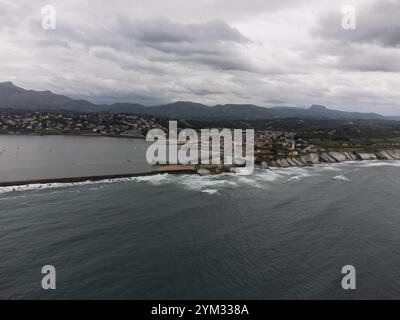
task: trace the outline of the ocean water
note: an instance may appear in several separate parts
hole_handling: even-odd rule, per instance
[[[108,175],[150,171],[151,167],[147,163],[144,155],[149,143],[141,139],[80,136],[37,136],[15,135],[0,135],[0,182],[23,180],[30,180],[52,178],[61,178],[75,176]]]
[[[385,162],[375,161],[316,166],[312,168],[300,168],[257,170],[250,176],[239,176],[232,174],[204,177],[189,175],[163,175],[90,183],[43,185],[0,189],[0,298],[7,299],[107,299],[304,299],[313,298],[343,299],[400,298],[400,162]],[[57,289],[52,291],[41,290],[41,267],[50,264],[57,270]],[[357,290],[346,291],[341,288],[341,270],[344,265],[354,265],[357,273]]]

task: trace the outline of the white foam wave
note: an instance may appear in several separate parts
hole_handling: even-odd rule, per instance
[[[218,193],[218,190],[216,189],[205,189],[200,192],[206,193],[211,195],[214,194]]]
[[[59,183],[39,184],[34,184],[17,186],[1,187],[0,190],[0,194],[5,193],[12,192],[25,191],[29,191],[47,189],[62,188],[80,185],[84,185],[87,184],[83,182],[81,183]]]
[[[236,176],[236,178],[239,184],[241,185],[246,184],[244,185],[249,185],[258,188],[262,188],[262,186],[257,180],[254,176]]]
[[[260,170],[255,171],[254,175],[256,178],[257,179],[261,181],[272,182],[282,177],[283,176],[274,170],[264,169],[262,169]]]
[[[343,165],[342,164],[338,164],[326,165],[324,164],[320,166],[320,169],[324,171],[341,171],[343,167]]]
[[[277,181],[286,183],[293,182],[298,182],[304,178],[322,175],[326,175],[327,171],[342,171],[346,172],[360,168],[388,166],[400,167],[400,161],[388,161],[374,160],[372,161],[351,161],[343,163],[333,164],[324,164],[316,165],[312,167],[302,168],[293,167],[287,168],[254,169],[253,174],[245,176],[238,175],[231,173],[226,173],[218,175],[205,176],[191,175],[175,175],[166,173],[156,175],[126,178],[111,179],[93,182],[89,181],[76,183],[63,183],[37,184],[18,186],[0,187],[0,194],[11,192],[24,191],[65,188],[93,184],[103,184],[123,182],[137,182],[146,183],[157,186],[167,184],[175,184],[189,190],[193,190],[211,194],[213,194],[225,188],[237,188],[248,185],[254,187],[263,188]],[[333,177],[334,180],[343,181],[351,181],[344,174]]]
[[[400,161],[396,160],[392,161],[371,161],[361,162],[360,165],[362,167],[380,167],[385,166],[400,167]]]
[[[298,182],[299,181],[302,179],[302,176],[294,176],[290,178],[285,181],[284,183]]]
[[[332,178],[339,181],[345,181],[347,182],[351,180],[344,175],[339,175]]]
[[[29,191],[33,191],[49,189],[70,188],[70,187],[90,185],[97,184],[108,184],[121,182],[138,181],[145,181],[151,183],[156,184],[168,177],[164,176],[169,174],[161,174],[160,175],[137,177],[125,178],[109,179],[97,181],[90,181],[67,183],[55,183],[37,184],[33,184],[16,186],[0,187],[0,194],[12,192]]]
[[[318,167],[301,168],[297,167],[292,167],[288,168],[281,168],[271,169],[274,171],[278,174],[282,175],[283,176],[296,176],[309,177],[313,175],[315,175],[316,169],[318,169]]]
[[[236,182],[230,180],[228,175],[209,176],[187,175],[181,176],[175,176],[171,182],[177,183],[185,188],[190,190],[201,191],[213,189],[217,189],[225,187],[233,187],[237,186]]]
[[[144,176],[138,177],[133,178],[134,181],[145,182],[147,182],[154,185],[161,185],[162,183],[167,181],[169,177],[169,174],[167,173],[163,173],[165,174],[160,174],[148,176]]]

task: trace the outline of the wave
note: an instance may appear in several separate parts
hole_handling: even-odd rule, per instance
[[[345,163],[340,163],[336,164],[323,164],[319,166],[321,166],[320,169],[324,171],[341,171]]]
[[[284,183],[298,182],[299,181],[302,179],[302,176],[294,176],[290,178],[285,181]]]
[[[198,191],[206,193],[213,194],[225,188],[235,188],[247,185],[252,187],[261,188],[267,183],[271,183],[280,179],[284,179],[285,176],[289,176],[294,174],[298,175],[309,176],[309,174],[300,168],[287,168],[289,169],[271,170],[256,169],[252,175],[244,176],[231,173],[225,173],[218,175],[205,176],[191,175],[175,175],[166,173],[150,176],[146,176],[126,178],[111,179],[98,181],[91,181],[72,183],[58,183],[38,184],[4,187],[0,187],[0,194],[11,192],[36,191],[47,189],[55,189],[76,187],[88,185],[98,184],[100,187],[91,187],[91,189],[101,187],[102,184],[108,184],[126,182],[130,182],[145,183],[157,186],[168,184],[172,184],[180,186],[187,190]]]
[[[255,170],[254,174],[253,174],[257,180],[269,182],[272,182],[277,180],[280,178],[282,178],[282,174],[278,173],[276,170],[258,169],[260,170]]]
[[[284,168],[256,169],[251,175],[245,176],[239,175],[232,173],[225,173],[218,175],[205,176],[191,175],[176,175],[167,173],[148,176],[125,178],[121,178],[97,181],[92,181],[72,183],[60,183],[38,184],[4,187],[0,187],[0,194],[11,192],[24,191],[32,191],[36,190],[65,188],[95,184],[101,185],[114,183],[129,182],[145,183],[157,186],[161,186],[167,184],[173,184],[188,190],[197,191],[214,195],[225,188],[235,188],[251,186],[257,188],[263,188],[276,183],[289,183],[298,182],[306,178],[318,176],[324,176],[333,171],[341,171],[345,173],[349,171],[358,170],[357,168],[362,168],[388,166],[400,167],[400,161],[387,161],[373,160],[371,161],[350,161],[342,163],[328,164],[321,164],[310,167],[300,168],[296,167]],[[341,181],[350,181],[345,175],[339,174],[331,179]]]
[[[167,174],[160,175],[139,177],[123,178],[109,179],[97,181],[71,182],[73,183],[53,183],[33,184],[16,186],[0,187],[0,194],[5,193],[23,191],[35,191],[49,189],[69,188],[72,187],[82,186],[98,184],[108,184],[125,182],[136,181],[146,181],[151,183],[156,184],[163,179],[166,179],[166,177],[158,177],[160,176],[169,175]]]
[[[332,179],[340,181],[347,181],[345,182],[352,181],[344,175],[339,175],[332,178]]]
[[[365,162],[360,163],[360,166],[363,167],[378,167],[387,166],[396,167],[400,167],[400,161],[396,160],[392,160],[394,161],[370,161],[363,163]]]
[[[150,176],[146,176],[138,177],[131,178],[131,181],[147,182],[154,185],[160,185],[164,182],[168,180],[169,176],[168,172],[163,174],[159,174]]]
[[[218,193],[218,190],[216,189],[205,189],[200,192],[206,193],[211,195],[214,194]]]
[[[61,188],[70,187],[88,184],[84,182],[80,182],[82,183],[59,183],[39,184],[34,184],[17,186],[1,187],[0,190],[0,194],[4,193],[22,191],[29,191],[46,189]]]
[[[223,175],[207,176],[190,175],[174,176],[167,182],[182,186],[184,189],[197,191],[212,190],[219,190],[220,188],[231,187],[236,187],[238,183],[234,181],[226,174],[221,174]],[[232,176],[235,174],[231,174]]]

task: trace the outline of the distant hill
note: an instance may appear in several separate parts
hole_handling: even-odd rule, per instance
[[[121,112],[145,115],[151,115],[166,118],[198,120],[250,120],[267,119],[290,118],[318,118],[341,119],[386,119],[382,115],[374,113],[368,113],[348,112],[329,109],[323,106],[314,105],[307,109],[296,108],[292,107],[278,107],[266,108],[253,105],[236,105],[232,104],[224,105],[217,105],[213,107],[209,107],[201,104],[189,102],[177,102],[171,104],[149,107],[136,104],[120,103],[114,104],[104,109],[110,112]]]
[[[363,119],[367,120],[378,119],[387,119],[383,116],[375,113],[368,113],[348,112],[329,109],[324,106],[314,105],[307,109],[288,107],[279,107],[265,108],[250,104],[242,105],[234,104],[222,105],[218,105],[211,107],[197,103],[189,102],[177,102],[169,104],[149,107],[138,104],[130,103],[118,103],[110,105],[96,105],[84,100],[77,100],[61,95],[54,94],[49,91],[42,91],[26,90],[16,86],[10,82],[4,82],[0,84],[0,111],[10,109],[17,110],[40,111],[56,111],[97,112],[130,113],[140,115],[148,115],[161,118],[174,119],[203,120],[255,120],[289,118],[306,118],[319,119],[323,118],[332,119]]]
[[[385,116],[385,119],[394,120],[396,121],[400,121],[400,116]]]
[[[75,100],[62,95],[56,95],[49,91],[40,91],[26,90],[16,86],[10,82],[2,82],[0,85],[0,109],[29,110],[35,111],[42,110],[59,110],[83,112],[94,112],[98,111],[98,107],[94,104],[83,100]]]

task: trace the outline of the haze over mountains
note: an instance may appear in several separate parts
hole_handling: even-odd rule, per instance
[[[133,103],[117,103],[110,105],[97,105],[84,100],[77,100],[61,95],[54,94],[49,91],[42,91],[26,90],[16,86],[10,82],[0,83],[0,111],[4,112],[8,109],[16,110],[39,111],[62,111],[85,112],[108,112],[129,113],[141,115],[149,115],[157,117],[173,119],[208,120],[251,120],[266,119],[289,118],[318,118],[341,119],[393,119],[397,117],[385,117],[379,114],[373,113],[348,112],[329,109],[323,106],[318,105],[314,105],[307,109],[288,107],[278,107],[266,108],[253,105],[237,105],[233,104],[223,105],[218,105],[211,107],[197,103],[187,102],[177,102],[169,104],[149,107]]]

